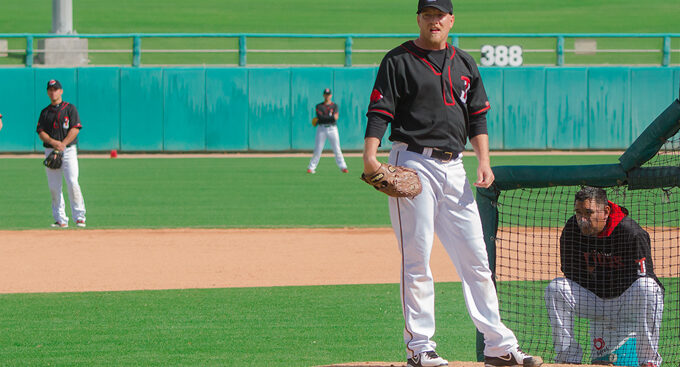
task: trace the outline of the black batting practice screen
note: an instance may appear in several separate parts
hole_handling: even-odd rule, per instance
[[[673,180],[665,181],[665,177],[676,175],[680,167],[680,137],[676,136],[667,141],[655,156],[641,167],[658,169],[658,187],[635,188],[627,184],[604,187],[609,203],[609,216],[602,231],[595,234],[584,234],[597,218],[589,218],[581,211],[575,211],[575,198],[582,185],[511,189],[501,191],[495,204],[498,214],[495,241],[495,275],[502,319],[517,335],[521,347],[530,354],[542,356],[547,363],[607,364],[622,366],[680,366],[680,189]],[[597,208],[584,208],[592,211],[596,214]]]

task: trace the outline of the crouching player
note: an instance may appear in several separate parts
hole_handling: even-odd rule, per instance
[[[573,333],[574,316],[589,319],[593,363],[609,363],[621,365],[659,367],[663,358],[658,354],[659,331],[662,317],[664,288],[654,273],[649,234],[630,218],[626,209],[608,201],[605,190],[586,186],[576,193],[574,204],[575,215],[568,220],[561,234],[560,243],[561,269],[565,277],[553,279],[545,291],[545,301],[551,325],[557,363],[581,363],[583,352]],[[633,363],[615,363],[625,348],[629,349],[628,357],[637,354]],[[637,344],[632,350],[629,342],[634,340]]]

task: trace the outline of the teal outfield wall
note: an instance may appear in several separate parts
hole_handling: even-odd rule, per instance
[[[47,79],[60,79],[64,89],[64,99],[78,107],[84,127],[79,138],[80,151],[105,151],[113,149],[124,151],[274,151],[309,150],[313,149],[314,129],[310,124],[315,104],[321,102],[323,88],[331,87],[340,109],[339,129],[343,150],[358,150],[362,148],[365,125],[365,113],[377,68],[119,68],[44,69],[40,68],[0,69],[0,111],[3,115],[4,128],[0,133],[0,152],[33,152],[42,150],[35,128],[39,111],[49,103],[45,91]],[[658,67],[529,67],[523,68],[480,68],[492,107],[488,115],[491,148],[495,150],[594,149],[625,149],[650,122],[677,96],[680,83],[680,68]]]

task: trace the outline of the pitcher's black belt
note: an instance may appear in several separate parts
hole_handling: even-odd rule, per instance
[[[447,162],[458,157],[460,153],[458,152],[447,151],[441,150],[437,148],[433,148],[427,149],[429,147],[425,147],[413,144],[408,144],[407,151],[415,152],[416,153],[423,154],[432,158],[438,159],[444,162]],[[432,152],[428,155],[423,153],[427,150]]]

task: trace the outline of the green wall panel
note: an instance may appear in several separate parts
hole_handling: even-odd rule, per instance
[[[77,86],[79,104],[78,109],[83,126],[82,130],[79,134],[79,149],[84,150],[119,149],[120,145],[120,68],[79,68]]]
[[[504,69],[504,81],[503,89],[505,108],[503,122],[503,128],[504,136],[503,145],[505,149],[546,149],[545,106],[545,68],[514,68],[512,69]]]
[[[499,68],[483,67],[480,72],[487,96],[490,103],[491,107],[487,112],[487,126],[489,134],[489,142],[491,150],[503,149],[503,121],[504,111],[503,84],[503,69]]]
[[[27,68],[17,69],[0,69],[0,79],[5,87],[0,89],[0,112],[3,116],[3,127],[0,133],[0,152],[33,152],[35,148],[37,117],[39,113],[34,104],[34,71]]]
[[[582,68],[548,68],[546,72],[546,96],[546,112],[547,144],[549,149],[588,149],[587,128],[587,119],[583,118],[587,115],[587,75],[586,70]]]
[[[51,103],[46,93],[47,84],[50,79],[58,79],[62,85],[63,90],[62,99],[76,106],[80,112],[77,89],[77,70],[74,68],[41,68],[35,69],[34,86],[34,108],[36,112],[34,118],[36,125],[41,110]],[[34,139],[36,151],[41,152],[44,150],[42,142],[36,133]],[[83,129],[88,128],[83,121]],[[35,125],[32,130],[35,132]],[[79,138],[79,144],[82,143]]]
[[[206,149],[210,151],[244,151],[248,149],[248,103],[248,70],[241,68],[233,68],[229,69],[206,69]]]
[[[163,128],[164,136],[164,151],[203,151],[206,147],[206,138],[205,107],[206,103],[205,82],[205,69],[180,68],[164,69],[164,124]]]
[[[341,147],[345,150],[362,150],[366,126],[366,113],[368,106],[377,71],[375,68],[355,68],[351,69],[343,68],[336,68],[334,74],[334,97],[339,106],[339,116],[338,127],[340,138]],[[389,129],[383,138],[383,146],[390,146],[388,138],[389,134]]]
[[[660,68],[650,68],[632,69],[630,81],[631,89],[631,119],[632,127],[631,136],[633,140],[662,112],[666,109],[674,94],[672,86],[673,78],[673,70],[666,68]]]
[[[122,68],[120,77],[121,101],[121,137],[120,148],[125,151],[146,151],[157,152],[163,150],[164,95],[163,90],[163,68]]]
[[[588,69],[588,92],[589,98],[588,131],[589,149],[625,149],[631,142],[630,105],[630,68],[597,67]]]
[[[275,68],[271,69],[249,69],[249,149],[257,151],[286,150],[291,149],[290,82],[291,72],[289,68]]]
[[[341,106],[337,99],[336,91],[333,82],[333,68],[297,68],[291,70],[291,139],[292,149],[297,150],[313,150],[315,139],[316,128],[311,125],[311,119],[316,116],[315,111],[316,104],[323,102],[323,90],[330,87],[334,93],[333,100]],[[328,143],[325,145],[330,148]]]
[[[114,148],[129,151],[266,151],[312,150],[315,130],[309,123],[314,114],[313,106],[322,101],[322,90],[328,86],[334,90],[334,100],[340,107],[339,131],[343,150],[362,150],[366,120],[365,113],[377,68],[124,68],[9,68],[0,70],[0,79],[13,87],[0,91],[0,112],[5,115],[5,127],[0,134],[0,152],[42,152],[42,145],[34,131],[40,110],[50,103],[45,91],[48,79],[59,79],[64,86],[64,100],[77,106],[83,120],[79,146],[81,150],[106,151]],[[524,68],[480,68],[492,108],[488,114],[491,150],[532,149],[625,149],[671,100],[679,95],[680,83],[680,68],[646,67],[528,67]],[[382,150],[390,147],[385,133]]]

